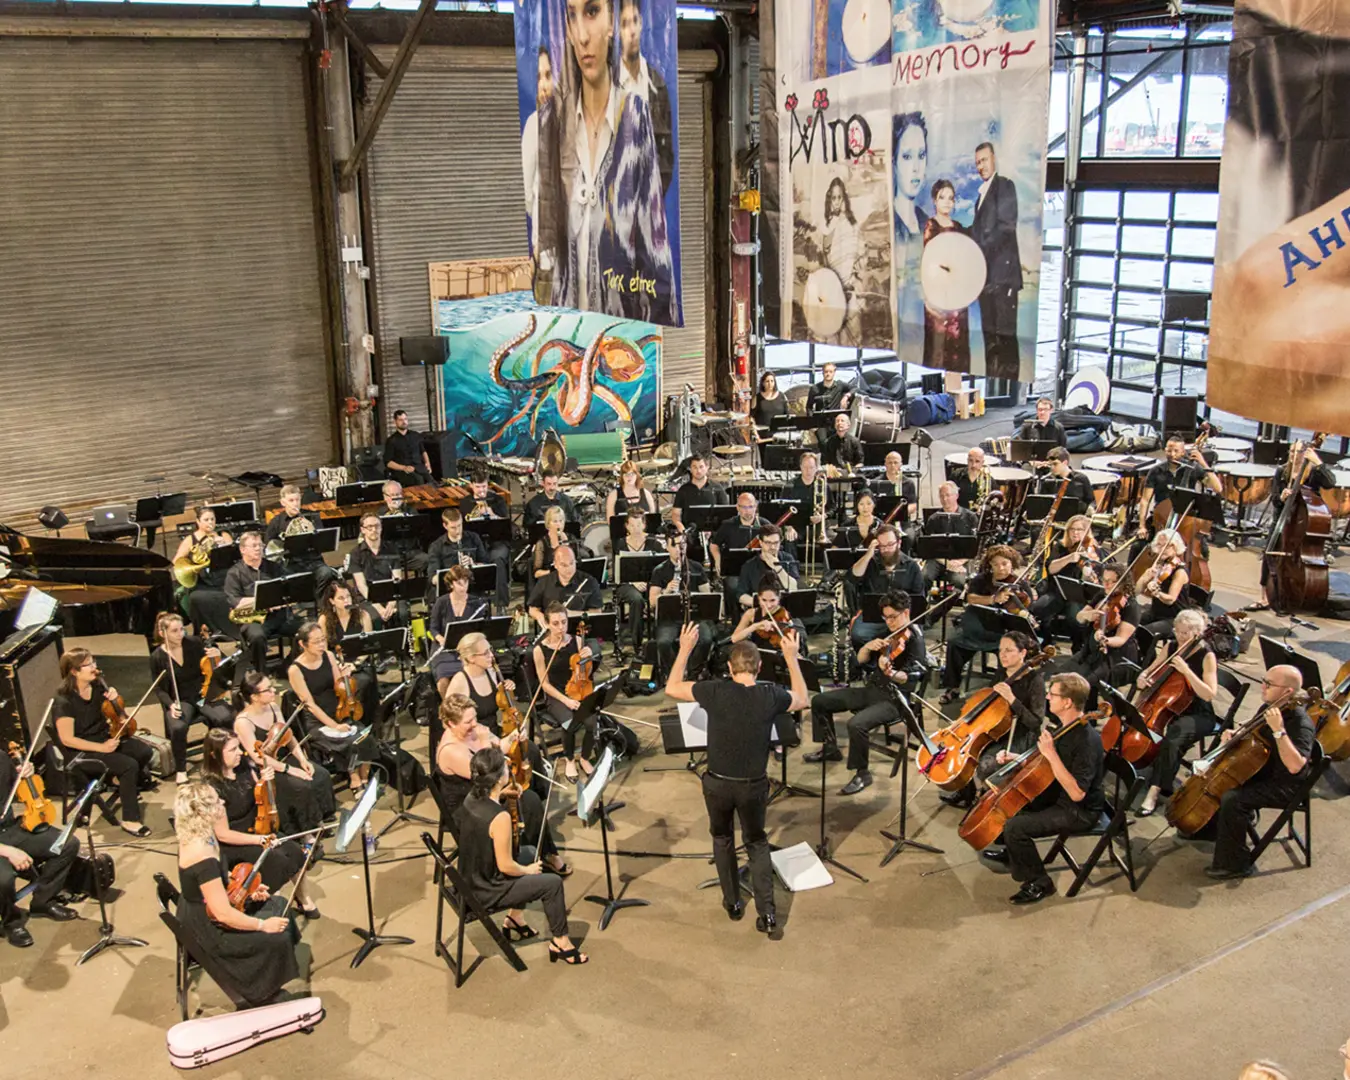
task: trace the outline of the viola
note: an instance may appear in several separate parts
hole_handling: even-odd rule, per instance
[[[523,826],[519,802],[520,796],[532,783],[532,769],[527,756],[528,742],[522,738],[516,738],[506,756],[511,782],[510,786],[502,795],[511,818],[514,840],[518,847]],[[521,730],[523,722],[521,714],[514,705],[499,671],[494,663],[497,679],[496,703],[500,714],[501,731],[503,742],[511,735]]]
[[[239,863],[231,869],[227,885],[227,895],[231,906],[242,913],[248,900],[261,901],[266,898],[260,878],[260,869],[262,862],[261,857],[257,863]]]
[[[594,655],[583,660],[577,651],[570,659],[571,674],[564,690],[567,696],[579,701],[590,695],[594,690],[592,676],[596,661]],[[585,635],[589,627],[584,620],[578,623],[576,637],[578,651],[584,646]]]
[[[206,702],[211,700],[212,685],[213,677],[219,662],[216,658],[204,654],[199,665],[202,678],[201,701]],[[203,635],[204,642],[210,640]]]
[[[767,631],[757,628],[755,634],[767,640],[770,648],[780,648],[782,642],[781,631],[776,629]],[[778,626],[785,628],[791,625],[792,619],[790,613],[780,605],[768,618]]]
[[[979,758],[992,742],[1008,734],[1011,728],[1013,717],[1010,704],[991,687],[978,690],[965,700],[956,721],[935,733],[929,740],[934,748],[921,747],[917,756],[918,768],[943,790],[958,791],[973,779]],[[1019,681],[1041,667],[1056,655],[1055,646],[1049,646],[1044,650],[1029,657],[1017,674],[1007,681],[1011,684]]]
[[[134,716],[127,713],[124,700],[119,693],[111,698],[106,696],[108,688],[100,674],[94,685],[94,693],[101,695],[101,711],[108,723],[111,739],[119,740],[134,735],[137,729],[137,724]]]
[[[25,831],[32,832],[42,825],[56,826],[59,816],[57,808],[45,795],[45,787],[41,777],[35,774],[29,777],[18,780],[14,797],[23,807],[21,826]],[[19,743],[11,741],[7,748],[21,771],[28,761]]]
[[[337,706],[335,720],[342,723],[359,724],[364,716],[363,706],[358,695],[357,686],[354,674],[343,676],[339,673],[335,678],[335,687],[337,698]],[[335,650],[340,671],[343,660],[341,648],[339,645]]]
[[[991,787],[974,805],[959,825],[959,836],[977,850],[982,850],[998,839],[1008,821],[1049,788],[1056,781],[1049,761],[1037,746],[1016,758],[990,777]],[[1055,741],[1074,728],[1101,718],[1107,710],[1083,715],[1061,726],[1053,735]],[[995,785],[998,777],[1007,777],[1004,781]]]
[[[264,780],[260,777],[254,786],[254,794],[256,810],[252,832],[259,835],[275,834],[279,827],[279,817],[276,805],[274,782],[270,779]]]

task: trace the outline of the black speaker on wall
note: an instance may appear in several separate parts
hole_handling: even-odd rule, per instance
[[[435,335],[399,337],[400,359],[402,366],[442,366],[449,360],[449,337]]]
[[[460,437],[459,431],[426,433],[422,437],[422,444],[431,465],[433,477],[437,479],[457,477],[457,443]]]

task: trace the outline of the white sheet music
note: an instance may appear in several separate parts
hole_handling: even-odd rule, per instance
[[[833,885],[834,879],[808,842],[802,842],[791,847],[771,852],[771,861],[780,879],[789,891],[796,892]]]
[[[682,702],[677,704],[683,742],[686,749],[693,750],[706,748],[708,717],[702,706],[698,703]],[[770,739],[773,744],[779,741],[776,725],[772,725],[770,731]]]

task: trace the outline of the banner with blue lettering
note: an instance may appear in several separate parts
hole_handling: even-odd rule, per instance
[[[1208,359],[1207,400],[1212,406],[1262,421],[1340,434],[1350,432],[1350,143],[1345,102],[1350,101],[1350,5],[1247,0],[1235,9],[1229,73],[1229,106],[1220,176],[1220,218],[1217,238]]]
[[[901,360],[947,370],[1030,381],[1034,372],[1049,85],[1055,12],[1048,0],[856,0],[776,0],[774,84],[778,147],[776,198],[765,202],[777,214],[779,245],[782,336],[845,346],[895,348]]]

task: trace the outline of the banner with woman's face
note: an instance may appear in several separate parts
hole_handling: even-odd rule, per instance
[[[677,71],[675,0],[525,0],[516,4],[514,25],[518,67],[522,161],[531,252],[536,266],[534,289],[538,303],[599,312],[671,326],[682,326],[680,291]]]

